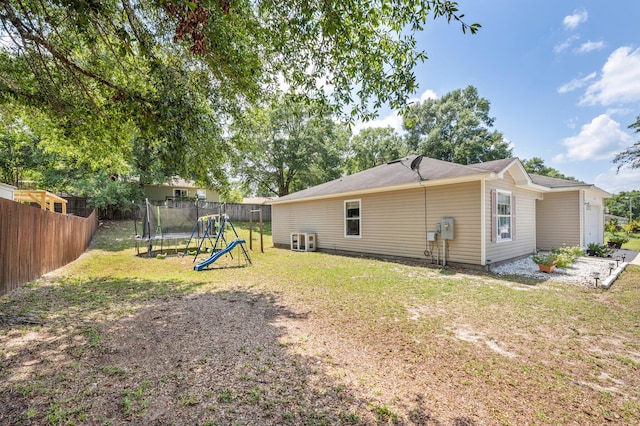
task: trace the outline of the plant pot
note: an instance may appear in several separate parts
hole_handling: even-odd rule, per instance
[[[551,265],[538,264],[538,265],[540,272],[546,273],[549,274],[555,271],[555,264]]]

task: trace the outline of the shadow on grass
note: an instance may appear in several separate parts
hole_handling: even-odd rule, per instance
[[[328,373],[324,359],[300,354],[296,344],[284,343],[291,325],[306,320],[306,316],[279,305],[274,295],[237,291],[196,293],[202,283],[186,284],[176,281],[117,280],[105,279],[83,281],[68,278],[24,288],[0,301],[1,312],[32,312],[42,319],[42,325],[3,326],[0,337],[0,424],[250,424],[254,425],[427,424],[474,425],[473,419],[460,417],[447,424],[432,417],[428,405],[416,398],[414,407],[401,407],[401,414],[383,404],[365,399],[357,389],[351,389]]]

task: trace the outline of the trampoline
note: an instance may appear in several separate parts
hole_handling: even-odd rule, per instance
[[[143,204],[135,205],[133,210],[136,251],[137,255],[152,257],[159,253],[171,252],[177,254],[182,254],[181,244],[187,242],[193,236],[200,237],[204,232],[198,218],[204,215],[220,214],[221,207],[215,208],[209,207],[209,203],[194,202],[191,207],[172,207],[167,204],[161,205],[153,205],[146,199]],[[147,251],[143,252],[145,247]]]

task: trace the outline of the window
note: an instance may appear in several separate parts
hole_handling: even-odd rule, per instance
[[[188,191],[184,189],[174,189],[174,197],[178,198],[181,197],[187,197],[188,195]]]
[[[360,200],[349,200],[345,202],[345,237],[361,237],[361,231]]]
[[[496,207],[497,241],[508,241],[512,240],[512,202],[511,194],[508,192],[497,191]]]

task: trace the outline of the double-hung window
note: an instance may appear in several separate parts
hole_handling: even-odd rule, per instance
[[[512,200],[511,193],[502,191],[497,191],[496,195],[496,221],[497,229],[493,230],[497,233],[497,241],[508,241],[512,240]]]
[[[344,202],[344,215],[345,221],[344,225],[345,233],[345,237],[361,237],[361,200],[348,200]]]

